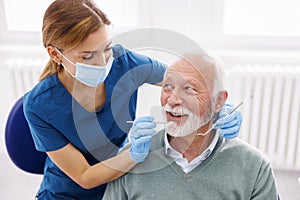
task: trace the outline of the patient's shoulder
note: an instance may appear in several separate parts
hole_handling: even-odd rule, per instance
[[[258,161],[259,160],[263,161],[270,162],[269,160],[263,152],[256,147],[238,138],[234,138],[236,139],[223,139],[223,141],[219,149],[219,153],[228,155],[228,154],[232,157],[237,157],[235,158],[240,159],[245,158],[250,160],[254,160]]]

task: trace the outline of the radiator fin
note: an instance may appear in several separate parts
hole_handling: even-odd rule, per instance
[[[47,64],[47,60],[38,59],[30,58],[10,58],[5,62],[6,66],[8,66],[14,91],[14,95],[16,99],[20,97],[30,90],[31,90],[33,86],[37,83],[42,70],[46,65]]]
[[[228,88],[229,94],[228,102],[237,104],[243,100],[244,103],[240,110],[243,116],[243,122],[240,137],[258,148],[269,157],[275,168],[300,170],[300,126],[300,66],[284,66],[236,65],[227,71],[227,76],[225,84]]]

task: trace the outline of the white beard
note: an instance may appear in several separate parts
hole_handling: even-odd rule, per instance
[[[189,109],[182,107],[177,107],[171,108],[170,104],[165,104],[167,105],[163,106],[163,110],[166,112],[180,113],[182,115],[188,115],[188,117],[185,123],[181,125],[177,125],[176,123],[172,121],[167,123],[166,128],[166,132],[170,135],[174,137],[184,137],[188,135],[189,135],[197,130],[201,127],[208,123],[211,119],[213,115],[213,109],[210,110],[205,116],[201,117],[198,116],[192,113]]]

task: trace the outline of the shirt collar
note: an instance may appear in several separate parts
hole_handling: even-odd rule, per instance
[[[165,142],[165,154],[172,157],[173,158],[182,158],[183,156],[183,155],[174,149],[170,144],[168,140],[167,134],[165,130],[164,138]],[[212,141],[208,147],[204,150],[200,156],[200,157],[204,157],[204,159],[205,159],[210,156],[210,155],[213,151],[218,141],[219,136],[217,132],[216,132],[214,137]]]

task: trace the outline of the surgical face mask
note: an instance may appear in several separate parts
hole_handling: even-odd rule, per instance
[[[92,87],[95,87],[100,84],[104,82],[108,75],[112,66],[113,62],[113,56],[111,55],[107,62],[106,66],[101,66],[91,65],[80,63],[76,63],[76,69],[75,78],[85,84]]]
[[[91,87],[95,87],[104,82],[108,75],[112,66],[113,62],[113,56],[111,55],[106,64],[106,66],[91,65],[82,63],[75,62],[77,63],[75,64],[67,58],[57,49],[57,50],[67,61],[76,66],[76,71],[74,76],[63,64],[62,64],[66,71],[73,77],[84,84]]]

